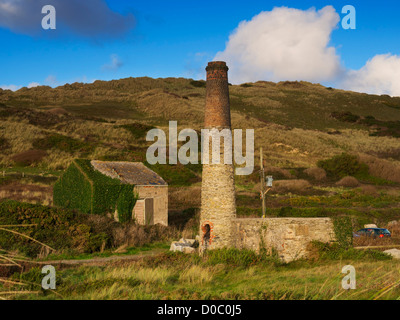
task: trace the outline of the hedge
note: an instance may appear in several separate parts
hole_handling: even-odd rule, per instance
[[[98,251],[105,243],[107,247],[111,245],[111,234],[103,231],[98,231],[94,230],[94,226],[88,221],[87,216],[78,212],[71,210],[19,202],[11,200],[0,202],[0,225],[26,225],[35,224],[31,227],[9,228],[24,234],[57,250],[61,250],[65,249],[88,253]],[[21,236],[0,229],[0,248],[9,251],[16,251],[25,254],[30,257],[36,257],[41,251],[44,248],[39,244]]]

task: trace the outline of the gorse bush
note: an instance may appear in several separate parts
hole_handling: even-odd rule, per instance
[[[341,121],[353,123],[357,122],[360,118],[360,116],[355,115],[348,111],[346,112],[332,112],[331,115],[332,117]]]
[[[344,187],[358,187],[359,185],[359,181],[355,178],[351,176],[346,176],[337,182],[336,185]]]
[[[198,165],[183,165],[178,163],[177,165],[165,164],[156,164],[152,165],[146,162],[144,164],[149,168],[161,176],[169,185],[174,186],[189,186],[197,182],[201,181],[201,178],[193,171],[190,169],[192,168],[197,171],[200,170]]]
[[[201,80],[197,81],[196,80],[192,80],[190,83],[192,86],[201,88],[205,88],[206,86],[206,82]]]
[[[79,252],[93,252],[99,250],[101,246],[111,245],[111,235],[106,232],[95,232],[94,225],[87,220],[87,216],[71,210],[17,202],[18,201],[5,201],[0,203],[0,225],[18,225],[22,224],[27,225],[33,224],[35,226],[18,228],[17,231],[45,244],[56,250],[70,249]],[[0,230],[0,248],[10,251],[15,251],[23,253],[30,257],[36,257],[43,249],[42,245],[19,235],[2,230]]]
[[[335,156],[332,158],[326,160],[322,160],[317,163],[318,166],[326,171],[328,177],[335,179],[340,179],[346,176],[368,175],[368,166],[358,160],[357,156],[347,154],[343,152],[343,154]]]
[[[91,152],[94,148],[88,144],[73,138],[59,134],[53,134],[49,136],[42,139],[36,139],[33,143],[33,145],[36,149],[47,150],[54,148],[62,151],[69,152],[74,152],[78,151],[87,152]]]
[[[146,138],[147,132],[150,130],[156,128],[154,127],[139,123],[131,123],[133,124],[129,124],[118,126],[117,127],[123,128],[127,130],[131,133],[134,138],[138,139],[142,139]]]

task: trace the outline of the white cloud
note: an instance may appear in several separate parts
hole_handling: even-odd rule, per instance
[[[12,85],[0,85],[0,88],[4,90],[9,90],[16,91],[20,89],[21,87],[22,86]]]
[[[111,58],[111,62],[108,64],[103,65],[102,68],[103,71],[113,71],[117,70],[124,65],[123,64],[123,63],[117,54],[113,54],[109,57]]]
[[[50,75],[46,78],[45,82],[47,85],[52,86],[57,86],[59,84],[56,77],[54,75]]]
[[[400,56],[389,54],[383,54],[381,55],[377,55],[370,59],[360,70],[349,70],[344,80],[341,84],[342,87],[346,89],[361,92],[365,92],[375,94],[388,94],[394,96],[400,96]]]
[[[28,86],[28,88],[32,88],[40,86],[40,84],[36,82],[31,82],[33,83],[28,84],[27,88]]]
[[[331,80],[335,79],[342,71],[339,58],[334,47],[329,47],[330,36],[340,20],[339,15],[332,6],[327,6],[317,12],[314,7],[306,11],[284,7],[275,8],[271,11],[258,14],[249,21],[243,21],[230,36],[224,51],[217,54],[214,60],[225,60],[231,68],[230,77],[231,82],[238,83],[261,80],[304,80],[316,82]]]

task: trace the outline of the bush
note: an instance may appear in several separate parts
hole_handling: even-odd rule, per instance
[[[354,261],[361,260],[371,260],[375,261],[380,260],[392,260],[391,256],[380,251],[372,250],[357,250],[353,248],[344,248],[340,246],[336,243],[331,244],[327,243],[323,243],[318,241],[312,241],[309,248],[312,254],[311,257],[317,260],[350,260]]]
[[[282,264],[276,254],[268,255],[266,253],[262,253],[258,254],[252,250],[240,249],[230,248],[232,249],[224,249],[208,250],[204,255],[205,264],[212,265],[222,264],[234,266],[238,266],[247,267],[258,264],[263,263],[271,263]]]
[[[312,187],[311,186],[309,182],[305,180],[278,180],[280,181],[276,181],[273,190],[279,193],[296,192],[301,192],[308,188]]]
[[[118,224],[113,228],[112,232],[113,246],[118,247],[124,246],[127,247],[138,247],[146,245],[155,242],[163,242],[175,240],[181,236],[176,228],[164,226],[159,224],[150,226],[138,225],[133,222],[131,222],[124,224]]]
[[[315,167],[311,167],[313,168],[309,168],[305,170],[304,169],[304,173],[311,177],[317,181],[321,181],[325,180],[327,175],[326,174],[325,170],[321,168]]]
[[[318,167],[324,169],[326,172],[328,177],[335,179],[340,179],[346,176],[367,175],[368,173],[368,166],[365,164],[360,162],[356,156],[351,155],[343,153],[343,154],[335,156],[332,159],[322,160],[317,163]]]
[[[15,163],[18,166],[29,166],[36,163],[40,162],[47,154],[44,150],[30,150],[15,155],[11,158]]]
[[[193,79],[190,83],[192,86],[201,88],[205,88],[206,86],[206,82],[202,80],[198,81],[194,80]]]
[[[111,235],[106,232],[99,232],[95,233],[93,224],[87,218],[87,216],[71,210],[56,208],[13,201],[0,202],[0,225],[34,224],[37,226],[20,228],[17,231],[45,244],[57,250],[67,249],[71,249],[81,253],[85,252],[89,253],[100,249],[103,244],[107,245],[111,245]],[[25,254],[30,257],[37,257],[41,252],[43,247],[39,244],[34,242],[19,235],[0,230],[0,248],[10,251],[15,250]],[[107,224],[103,220],[102,225]],[[109,221],[106,217],[102,219]]]
[[[73,138],[59,134],[54,134],[42,139],[36,139],[33,143],[33,145],[36,149],[47,150],[54,148],[62,151],[69,152],[74,152],[78,151],[87,152],[91,152],[93,149],[93,147],[83,142]]]
[[[359,116],[355,115],[348,111],[346,112],[335,112],[331,113],[331,116],[336,119],[341,121],[353,123],[357,122],[360,118]]]
[[[336,182],[337,187],[338,186],[347,187],[358,187],[359,185],[359,181],[355,178],[351,176],[347,176]]]
[[[343,217],[338,216],[340,217],[332,217],[332,220],[334,228],[335,236],[338,243],[339,247],[346,249],[351,247],[353,243],[353,229],[352,222],[350,217],[342,216]]]
[[[129,124],[118,126],[116,127],[120,127],[123,128],[127,130],[131,133],[134,138],[138,139],[142,139],[146,138],[147,132],[150,130],[155,128],[156,127],[145,125],[146,124],[135,123],[131,123],[133,124]]]
[[[8,149],[10,146],[9,142],[8,141],[8,140],[2,137],[0,137],[0,150],[3,151],[6,149]]]
[[[201,181],[201,178],[189,169],[193,166],[179,164],[175,165],[165,164],[167,165],[159,164],[151,165],[147,162],[143,164],[145,164],[148,168],[152,170],[158,174],[171,186],[189,186],[197,182]]]
[[[362,185],[360,189],[363,194],[375,197],[379,195],[377,190],[374,186],[370,185]]]
[[[360,161],[361,161],[367,164],[369,168],[369,173],[374,176],[384,179],[400,183],[400,168],[393,162],[368,155],[359,155]]]

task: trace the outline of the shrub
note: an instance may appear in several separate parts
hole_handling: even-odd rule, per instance
[[[311,187],[310,183],[308,181],[300,179],[301,180],[280,180],[275,182],[275,185],[273,190],[279,193],[294,192],[300,192],[305,190],[306,189]]]
[[[290,179],[294,178],[294,177],[289,170],[277,167],[271,166],[266,166],[265,168],[265,172],[269,175],[273,175],[275,180],[280,179]],[[259,177],[257,177],[257,182],[259,179]],[[257,175],[256,172],[255,175]]]
[[[360,118],[359,116],[355,115],[348,111],[346,112],[332,112],[331,115],[334,118],[341,121],[353,123],[357,122]]]
[[[15,155],[11,158],[15,163],[18,166],[29,166],[36,163],[40,162],[47,154],[44,150],[30,150]]]
[[[391,256],[380,251],[372,250],[359,250],[352,248],[344,248],[340,246],[336,243],[324,243],[317,241],[312,241],[309,246],[309,250],[312,253],[311,258],[318,260],[351,260],[355,261],[360,260],[371,260],[375,261],[380,260],[392,260]]]
[[[8,141],[8,140],[3,137],[0,137],[0,150],[3,151],[8,148],[10,147],[10,145]]]
[[[183,165],[178,163],[177,165],[172,165],[168,164],[164,165],[160,164],[151,165],[146,162],[145,165],[152,170],[158,174],[171,186],[189,186],[197,182],[201,181],[201,178],[197,175],[191,170],[189,165]]]
[[[171,241],[180,237],[180,235],[176,228],[171,227],[167,227],[159,224],[155,225],[149,226],[138,225],[132,222],[124,224],[119,224],[112,229],[113,246],[118,247],[122,246],[131,247],[137,247],[145,245],[154,242]]]
[[[42,139],[36,139],[33,143],[33,145],[36,149],[47,150],[54,148],[62,151],[69,152],[77,152],[75,151],[89,152],[93,150],[93,147],[83,142],[73,138],[59,134],[54,134]]]
[[[360,187],[362,194],[373,196],[378,196],[378,192],[376,188],[372,185],[364,185]]]
[[[326,173],[324,169],[316,167],[311,167],[313,168],[309,168],[305,170],[304,169],[304,173],[316,180],[318,181],[322,181],[326,179]]]
[[[351,155],[343,153],[343,154],[335,156],[332,158],[326,160],[322,160],[317,163],[318,166],[326,171],[328,177],[336,179],[340,179],[346,176],[354,176],[358,174],[363,175],[368,174],[368,166],[365,164],[360,162],[356,156]]]
[[[359,160],[367,164],[369,168],[369,174],[384,179],[400,183],[400,167],[394,163],[387,160],[382,159],[372,156],[363,154],[359,156]]]
[[[239,249],[232,248],[230,249],[219,249],[206,251],[204,258],[206,264],[211,265],[223,264],[227,265],[247,267],[261,263],[273,263],[282,264],[280,263],[276,254],[268,255],[266,253],[262,253],[258,254],[253,250]]]
[[[338,186],[347,187],[355,187],[359,186],[359,181],[355,178],[351,176],[347,176],[336,182],[337,187]]]
[[[334,230],[335,236],[338,243],[339,247],[346,249],[352,246],[353,240],[353,229],[352,222],[350,217],[343,216],[340,216],[336,217],[332,217],[332,219]]]
[[[205,88],[206,86],[206,82],[202,80],[196,81],[197,80],[192,80],[190,83],[192,86],[201,88]]]
[[[18,201],[8,201],[0,202],[0,225],[34,224],[37,226],[31,227],[18,228],[18,232],[22,233],[57,250],[68,249],[74,249],[78,252],[92,252],[97,250],[104,244],[108,245],[112,242],[110,234],[103,232],[94,233],[93,225],[87,220],[87,216],[71,210],[17,202]],[[42,251],[42,246],[21,236],[0,230],[0,247],[5,250],[11,251],[16,250],[31,257],[35,257]],[[101,224],[105,224],[103,220]]]
[[[148,131],[152,129],[154,129],[154,127],[139,123],[131,123],[133,124],[129,124],[118,126],[117,125],[117,129],[119,127],[123,128],[127,130],[131,133],[134,138],[139,139],[144,139],[146,136]]]

